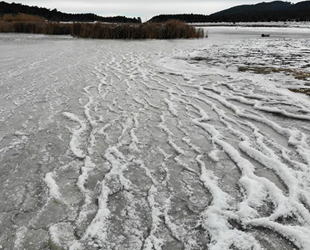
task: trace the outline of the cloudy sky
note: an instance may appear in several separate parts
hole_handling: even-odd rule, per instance
[[[199,14],[209,14],[228,8],[238,5],[247,4],[254,4],[259,2],[263,2],[263,0],[199,0],[16,0],[13,2],[34,6],[44,7],[52,9],[57,8],[59,11],[71,13],[94,13],[103,16],[108,16],[123,15],[133,17],[140,16],[144,22],[145,21],[155,15],[162,14],[192,13]],[[295,3],[299,1],[290,1]],[[7,1],[11,3],[12,1]]]

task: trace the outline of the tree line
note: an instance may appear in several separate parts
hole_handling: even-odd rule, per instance
[[[3,1],[0,4],[0,17],[6,14],[15,14],[22,13],[30,15],[37,15],[42,17],[49,21],[60,22],[96,22],[94,21],[113,23],[141,23],[141,18],[139,17],[135,18],[131,18],[123,16],[105,17],[99,16],[91,13],[81,14],[70,14],[61,12],[56,9],[50,10],[50,9],[34,6],[29,6],[21,4],[15,3],[7,3]]]

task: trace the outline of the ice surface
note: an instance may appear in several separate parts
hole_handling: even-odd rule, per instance
[[[161,41],[113,41],[81,40],[67,37],[14,34],[0,34],[0,116],[1,124],[0,135],[1,197],[0,212],[0,249],[69,249],[73,250],[94,249],[214,249],[309,249],[310,219],[310,101],[309,96],[292,92],[288,89],[309,88],[309,78],[297,76],[309,76],[310,35],[305,29],[287,28],[209,27],[209,39]],[[260,33],[270,33],[270,38],[262,39]]]

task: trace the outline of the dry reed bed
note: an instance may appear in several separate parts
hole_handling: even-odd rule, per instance
[[[39,16],[34,15],[30,15],[22,13],[20,13],[16,15],[6,14],[1,18],[0,17],[0,21],[9,22],[27,22],[44,23],[46,21],[45,19]]]
[[[204,37],[204,33],[202,29],[197,29],[182,22],[173,20],[163,23],[126,24],[88,23],[67,23],[47,22],[41,17],[23,14],[19,14],[15,16],[9,15],[4,15],[0,20],[0,32],[34,33],[37,34],[62,35],[66,35],[70,34],[75,37],[84,38],[109,39],[177,39],[200,38]]]
[[[163,23],[155,23],[133,24],[106,24],[100,23],[92,24],[78,23],[74,23],[73,26],[72,35],[76,37],[87,38],[110,39],[173,39],[182,38],[186,39],[191,38],[200,38],[204,37],[204,33],[202,29],[197,29],[182,22],[176,21],[170,21]]]
[[[28,33],[39,34],[60,35],[66,35],[71,34],[72,28],[72,24],[54,23],[47,23],[49,22],[44,23],[28,22],[4,22],[0,21],[0,32],[5,33],[11,32],[16,33]]]
[[[22,33],[46,34],[55,35],[66,35],[71,34],[72,30],[72,24],[59,23],[53,22],[55,23],[48,22],[42,17],[20,13],[21,14],[13,15],[8,14],[0,18],[0,32],[5,33],[11,32]]]

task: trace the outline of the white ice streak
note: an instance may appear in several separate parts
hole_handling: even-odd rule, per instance
[[[192,148],[197,154],[201,154],[201,149],[197,146],[193,144],[189,138],[184,138],[186,137],[182,138],[182,141],[189,145],[191,149]]]
[[[111,213],[108,207],[109,196],[114,193],[109,186],[108,182],[114,179],[118,181],[123,189],[128,190],[131,188],[131,182],[123,176],[123,171],[128,167],[130,163],[125,161],[126,160],[122,153],[115,147],[112,147],[107,149],[104,156],[111,166],[109,174],[106,174],[104,179],[101,183],[101,192],[98,198],[98,204],[99,202],[97,213],[95,217],[90,224],[86,230],[82,240],[93,240],[98,244],[102,246],[106,243],[108,226],[109,222],[109,218]]]
[[[98,123],[97,122],[96,120],[92,118],[91,111],[91,107],[94,106],[94,99],[91,93],[90,92],[91,86],[89,86],[84,88],[84,91],[87,95],[89,100],[87,104],[85,105],[84,106],[84,113],[88,121],[92,127],[96,127]]]
[[[135,134],[135,131],[138,129],[134,128],[132,129],[131,129],[130,133],[132,141],[130,145],[129,146],[132,151],[136,152],[140,152],[140,151],[137,145],[140,143],[138,139]]]
[[[86,156],[84,160],[84,164],[81,168],[81,174],[78,178],[77,185],[80,190],[84,196],[84,203],[79,214],[79,216],[77,220],[77,223],[81,223],[85,221],[87,218],[88,214],[92,213],[92,210],[88,207],[91,203],[92,199],[92,192],[84,187],[86,183],[89,178],[89,173],[91,173],[96,167],[96,165],[92,162],[90,157]]]
[[[219,150],[215,149],[216,150],[212,150],[208,155],[211,159],[212,160],[215,162],[219,162],[220,160],[218,156]]]
[[[294,243],[294,245],[301,249],[308,250],[310,245],[310,241],[309,234],[310,236],[310,231],[309,227],[296,226],[284,225],[281,224],[273,221],[268,220],[268,218],[260,218],[254,220],[248,221],[244,221],[245,225],[259,227],[265,227],[277,232],[287,239]]]
[[[69,223],[65,223],[61,222],[61,223],[54,224],[49,227],[49,231],[50,239],[52,242],[55,248],[61,248],[69,249],[70,246],[75,243],[75,238],[73,232],[73,228],[71,228]]]
[[[275,212],[268,219],[272,221],[282,216],[286,217],[293,213],[302,224],[306,223],[309,224],[309,212],[298,199],[305,194],[306,191],[299,188],[297,179],[292,175],[285,165],[280,162],[272,151],[264,145],[254,124],[250,127],[255,129],[254,133],[258,138],[258,142],[263,149],[268,152],[270,158],[252,147],[249,142],[249,138],[242,133],[232,128],[232,126],[226,121],[232,121],[232,119],[225,115],[225,112],[221,111],[213,104],[213,108],[220,116],[221,121],[227,126],[230,131],[242,140],[239,144],[240,149],[247,153],[254,159],[259,161],[267,167],[277,172],[280,178],[284,180],[290,191],[290,197],[288,198],[271,182],[267,179],[261,177],[257,177],[254,173],[255,169],[253,165],[247,160],[241,157],[240,153],[234,148],[222,139],[221,134],[212,125],[200,122],[198,118],[193,120],[193,123],[207,131],[212,136],[212,141],[220,146],[236,164],[240,169],[242,173],[242,176],[239,181],[245,191],[247,198],[239,204],[239,208],[237,213],[239,218],[244,221],[250,221],[257,218],[259,216],[256,210],[258,208],[262,205],[267,196],[267,191],[274,199],[274,201],[277,206]],[[277,232],[282,234],[282,231]]]
[[[164,115],[161,115],[161,123],[157,126],[160,128],[167,134],[168,140],[167,138],[167,143],[173,148],[178,155],[174,158],[175,162],[185,170],[189,171],[190,172],[195,173],[195,170],[189,167],[188,164],[183,161],[180,157],[181,156],[186,156],[186,152],[173,141],[173,134],[166,125],[166,119]]]
[[[148,196],[147,198],[151,211],[152,224],[151,229],[149,236],[145,239],[143,250],[151,250],[153,249],[157,250],[161,250],[164,243],[163,239],[156,237],[156,232],[159,228],[159,227],[162,222],[160,217],[162,214],[161,210],[155,199],[155,196],[158,192],[157,188],[153,185],[152,185],[148,192]]]
[[[79,158],[84,159],[86,155],[83,149],[83,145],[85,134],[86,134],[88,129],[87,125],[88,124],[79,118],[79,117],[72,113],[66,112],[64,112],[63,115],[69,119],[79,124],[79,128],[77,129],[70,129],[72,134],[71,140],[70,143],[70,148],[74,155]]]
[[[252,120],[263,123],[270,127],[277,132],[287,137],[289,144],[296,147],[296,150],[300,155],[307,163],[310,167],[310,157],[309,159],[310,152],[310,148],[306,141],[308,137],[298,130],[294,128],[290,129],[291,128],[285,128],[274,122],[264,117],[253,114],[249,114],[245,112],[243,108],[238,107],[234,104],[230,103],[224,98],[218,95],[215,95],[205,90],[202,87],[198,90],[206,96],[216,100],[226,107],[234,111],[236,115],[240,116],[240,117]]]
[[[130,130],[131,142],[129,146],[129,147],[132,151],[137,152],[138,152],[139,154],[140,150],[138,147],[139,143],[140,144],[139,140],[136,135],[135,132],[138,130],[139,124],[138,118],[139,114],[138,112],[137,114],[133,116],[133,122],[134,127]]]
[[[97,244],[103,245],[106,241],[107,237],[107,232],[108,220],[110,215],[110,211],[107,206],[108,202],[108,198],[111,191],[107,185],[106,184],[104,180],[103,180],[101,184],[101,192],[98,198],[98,209],[95,217],[92,221],[91,223],[86,230],[82,239],[83,240],[88,240],[90,241],[95,240]]]
[[[310,116],[306,115],[301,115],[290,113],[283,109],[280,109],[276,107],[267,107],[260,105],[257,103],[252,107],[255,109],[262,111],[270,112],[271,113],[280,114],[287,117],[292,118],[304,120],[306,120],[310,121]]]
[[[170,112],[171,112],[171,114],[177,117],[178,116],[178,112],[177,111],[176,106],[173,102],[166,98],[164,100],[166,103]]]
[[[61,198],[61,194],[59,190],[59,188],[54,178],[53,177],[54,174],[52,173],[47,173],[45,176],[44,180],[46,184],[49,189],[49,192],[50,196],[57,200],[60,200]]]
[[[238,220],[238,216],[234,215],[235,214],[231,211],[231,204],[233,199],[218,186],[218,179],[212,172],[207,170],[205,164],[202,160],[202,156],[200,155],[195,159],[201,168],[201,172],[200,179],[211,194],[213,199],[212,201],[212,205],[207,208],[202,214],[202,225],[204,229],[208,231],[208,232],[211,237],[211,242],[209,245],[209,249],[214,250],[230,249],[233,246],[237,248],[246,250],[251,249],[261,249],[259,244],[252,235],[245,233],[234,228],[229,224],[228,220],[231,219]]]

